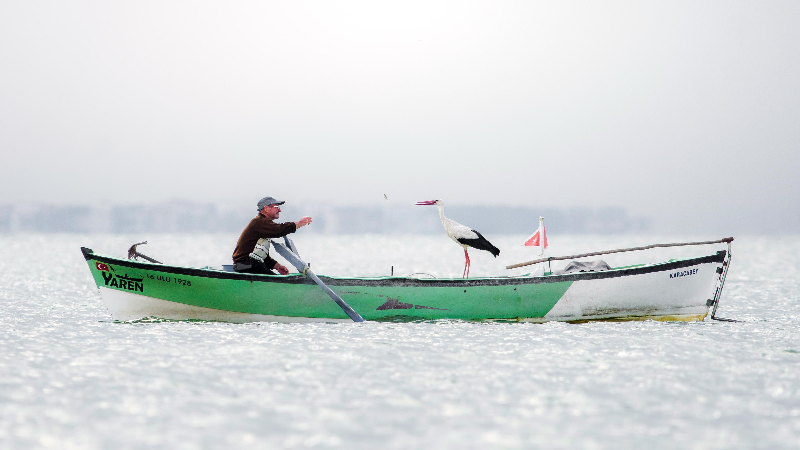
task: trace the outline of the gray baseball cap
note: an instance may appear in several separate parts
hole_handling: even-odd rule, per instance
[[[281,205],[285,203],[285,201],[279,201],[272,197],[263,197],[257,204],[257,211],[261,211],[265,205],[266,206],[274,204]]]

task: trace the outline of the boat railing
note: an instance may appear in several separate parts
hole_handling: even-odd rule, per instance
[[[661,244],[654,244],[646,246],[593,252],[575,255],[565,256],[552,256],[521,263],[510,265],[505,268],[512,269],[526,266],[543,262],[548,262],[558,260],[574,259],[607,254],[644,250],[656,248],[684,246],[703,245],[722,243],[727,243],[730,250],[730,243],[735,239],[732,237],[722,239],[707,241]]]

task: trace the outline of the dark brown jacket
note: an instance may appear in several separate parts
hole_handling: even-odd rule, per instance
[[[238,240],[236,247],[232,256],[234,263],[240,263],[251,264],[255,262],[248,256],[253,250],[259,238],[275,238],[285,236],[296,231],[296,225],[294,222],[276,223],[260,214],[249,222],[241,234]],[[276,261],[270,257],[265,260],[265,264],[268,269],[272,269]]]

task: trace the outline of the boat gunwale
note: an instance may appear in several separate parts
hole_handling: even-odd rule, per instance
[[[464,279],[429,279],[402,277],[364,278],[342,278],[319,275],[329,285],[335,286],[396,287],[467,287],[523,285],[614,278],[660,272],[664,272],[707,263],[723,263],[727,254],[726,250],[719,250],[716,254],[622,269],[615,269],[598,272],[585,272],[539,277],[522,276],[510,277],[495,277]],[[315,284],[300,273],[287,276],[239,273],[222,271],[214,269],[191,268],[161,264],[155,264],[123,259],[95,254],[90,248],[80,247],[86,261],[93,260],[137,269],[158,271],[167,273],[201,277],[244,281],[302,285]]]

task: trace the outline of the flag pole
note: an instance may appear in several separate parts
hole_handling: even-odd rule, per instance
[[[545,247],[545,239],[543,221],[543,216],[539,216],[539,240],[540,254],[540,258],[542,258],[544,253]],[[546,270],[543,263],[541,267],[541,275],[544,276]]]
[[[544,247],[545,243],[544,238],[544,233],[543,218],[544,217],[540,216],[539,221],[539,235],[540,257],[543,256],[544,252]]]

